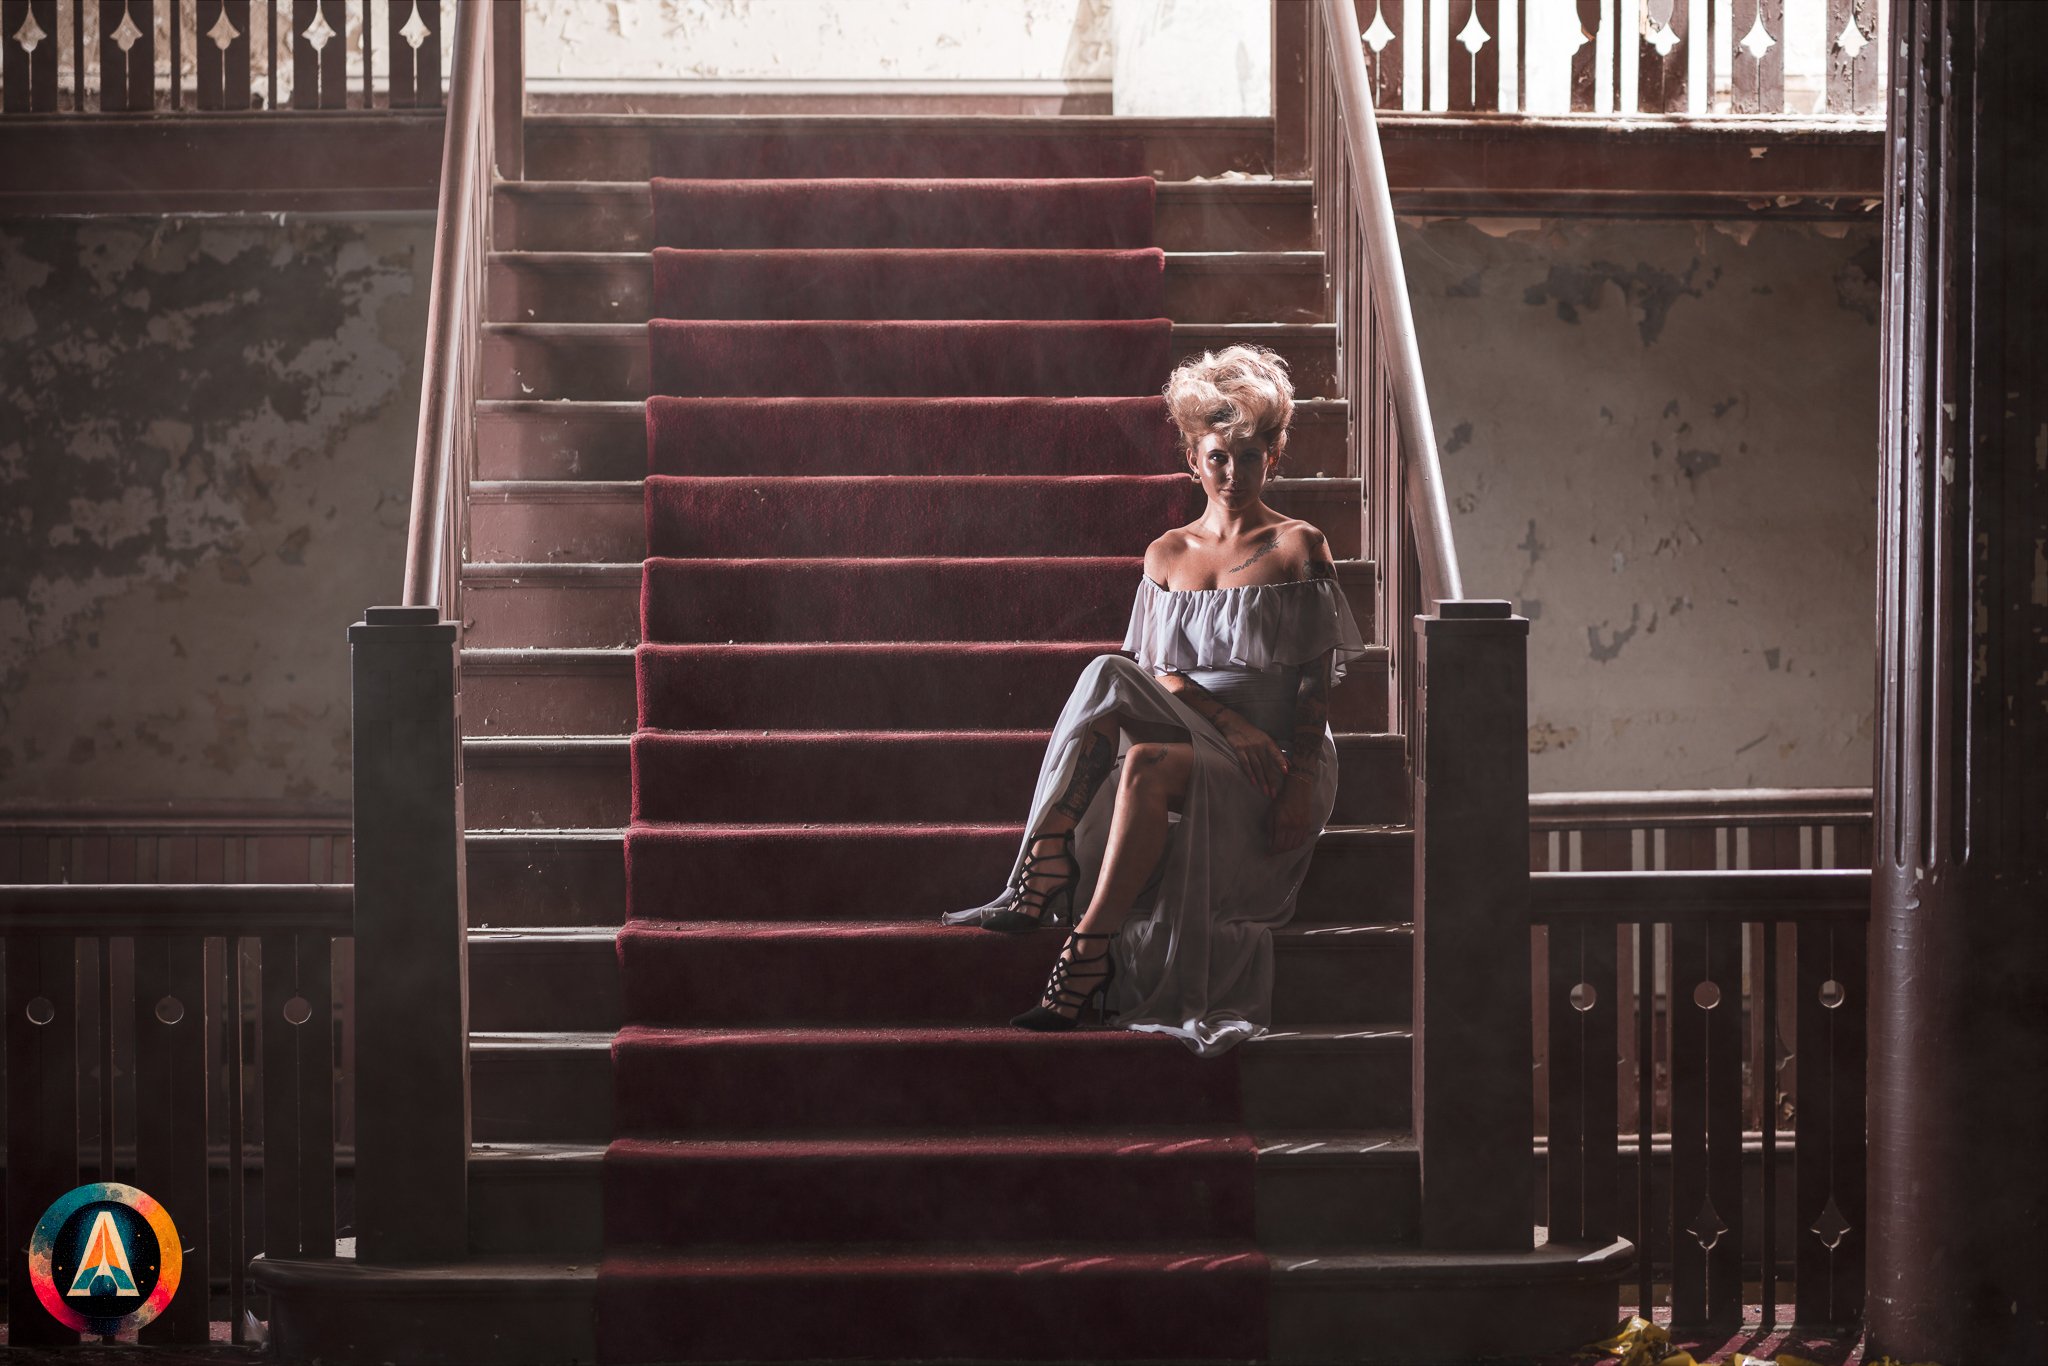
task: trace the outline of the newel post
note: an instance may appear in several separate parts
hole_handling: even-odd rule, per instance
[[[1528,852],[1527,621],[1499,600],[1440,600],[1437,615],[1415,617],[1419,693],[1414,734],[1414,992],[1413,1115],[1422,1166],[1421,1230],[1425,1246],[1438,1249],[1510,1249],[1530,1247],[1533,1106]]]
[[[456,666],[457,628],[432,607],[368,608],[364,621],[350,627],[353,667],[353,747],[357,1078],[356,1219],[358,1260],[391,1263],[461,1258],[467,1251],[466,1167],[470,1143],[466,921]]]

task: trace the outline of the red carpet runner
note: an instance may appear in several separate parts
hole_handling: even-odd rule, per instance
[[[1003,169],[1028,179],[710,179],[715,176],[973,175],[989,149],[893,145],[868,135],[834,148],[679,139],[655,164],[688,180],[657,180],[646,561],[626,925],[618,937],[626,1024],[613,1045],[617,1131],[604,1165],[606,1248],[597,1290],[600,1352],[606,1362],[847,1357],[1247,1359],[1266,1352],[1266,1263],[1253,1244],[1253,1146],[1242,1125],[1236,1059],[1198,1061],[1172,1040],[1118,1032],[1033,1036],[1001,1025],[1033,1000],[1060,940],[939,928],[937,914],[989,898],[1007,870],[1048,727],[1081,665],[1120,640],[1147,539],[1191,511],[1158,392],[1170,358],[1151,195],[1133,147],[1010,138]]]

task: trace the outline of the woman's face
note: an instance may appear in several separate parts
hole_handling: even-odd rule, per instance
[[[1189,465],[1210,501],[1233,510],[1248,508],[1257,503],[1277,464],[1269,436],[1247,435],[1228,442],[1221,434],[1211,431],[1187,453]]]

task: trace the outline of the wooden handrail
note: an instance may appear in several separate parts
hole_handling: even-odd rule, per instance
[[[1354,0],[1321,0],[1325,32],[1329,37],[1330,76],[1352,175],[1347,177],[1355,211],[1367,244],[1367,262],[1389,353],[1387,359],[1406,468],[1406,492],[1425,604],[1464,597],[1462,577],[1452,536],[1438,450],[1421,369],[1412,312],[1392,208],[1392,199],[1375,117]]]
[[[353,930],[353,887],[346,884],[42,884],[0,886],[0,934],[248,936],[282,933],[322,933],[347,937]]]
[[[491,44],[493,6],[483,0],[466,0],[459,8],[455,56],[448,101],[402,601],[403,606],[437,606],[444,618],[458,619],[463,516],[474,437],[472,412],[494,158]]]
[[[1547,829],[1605,826],[1656,826],[1820,824],[1869,821],[1872,813],[1872,789],[1866,788],[1785,788],[1560,792],[1529,795],[1531,826]]]

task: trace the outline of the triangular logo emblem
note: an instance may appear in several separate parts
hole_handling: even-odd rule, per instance
[[[102,1209],[97,1214],[86,1242],[86,1250],[66,1296],[92,1296],[99,1277],[103,1275],[111,1280],[116,1294],[139,1294],[131,1271],[126,1249],[111,1211]]]

